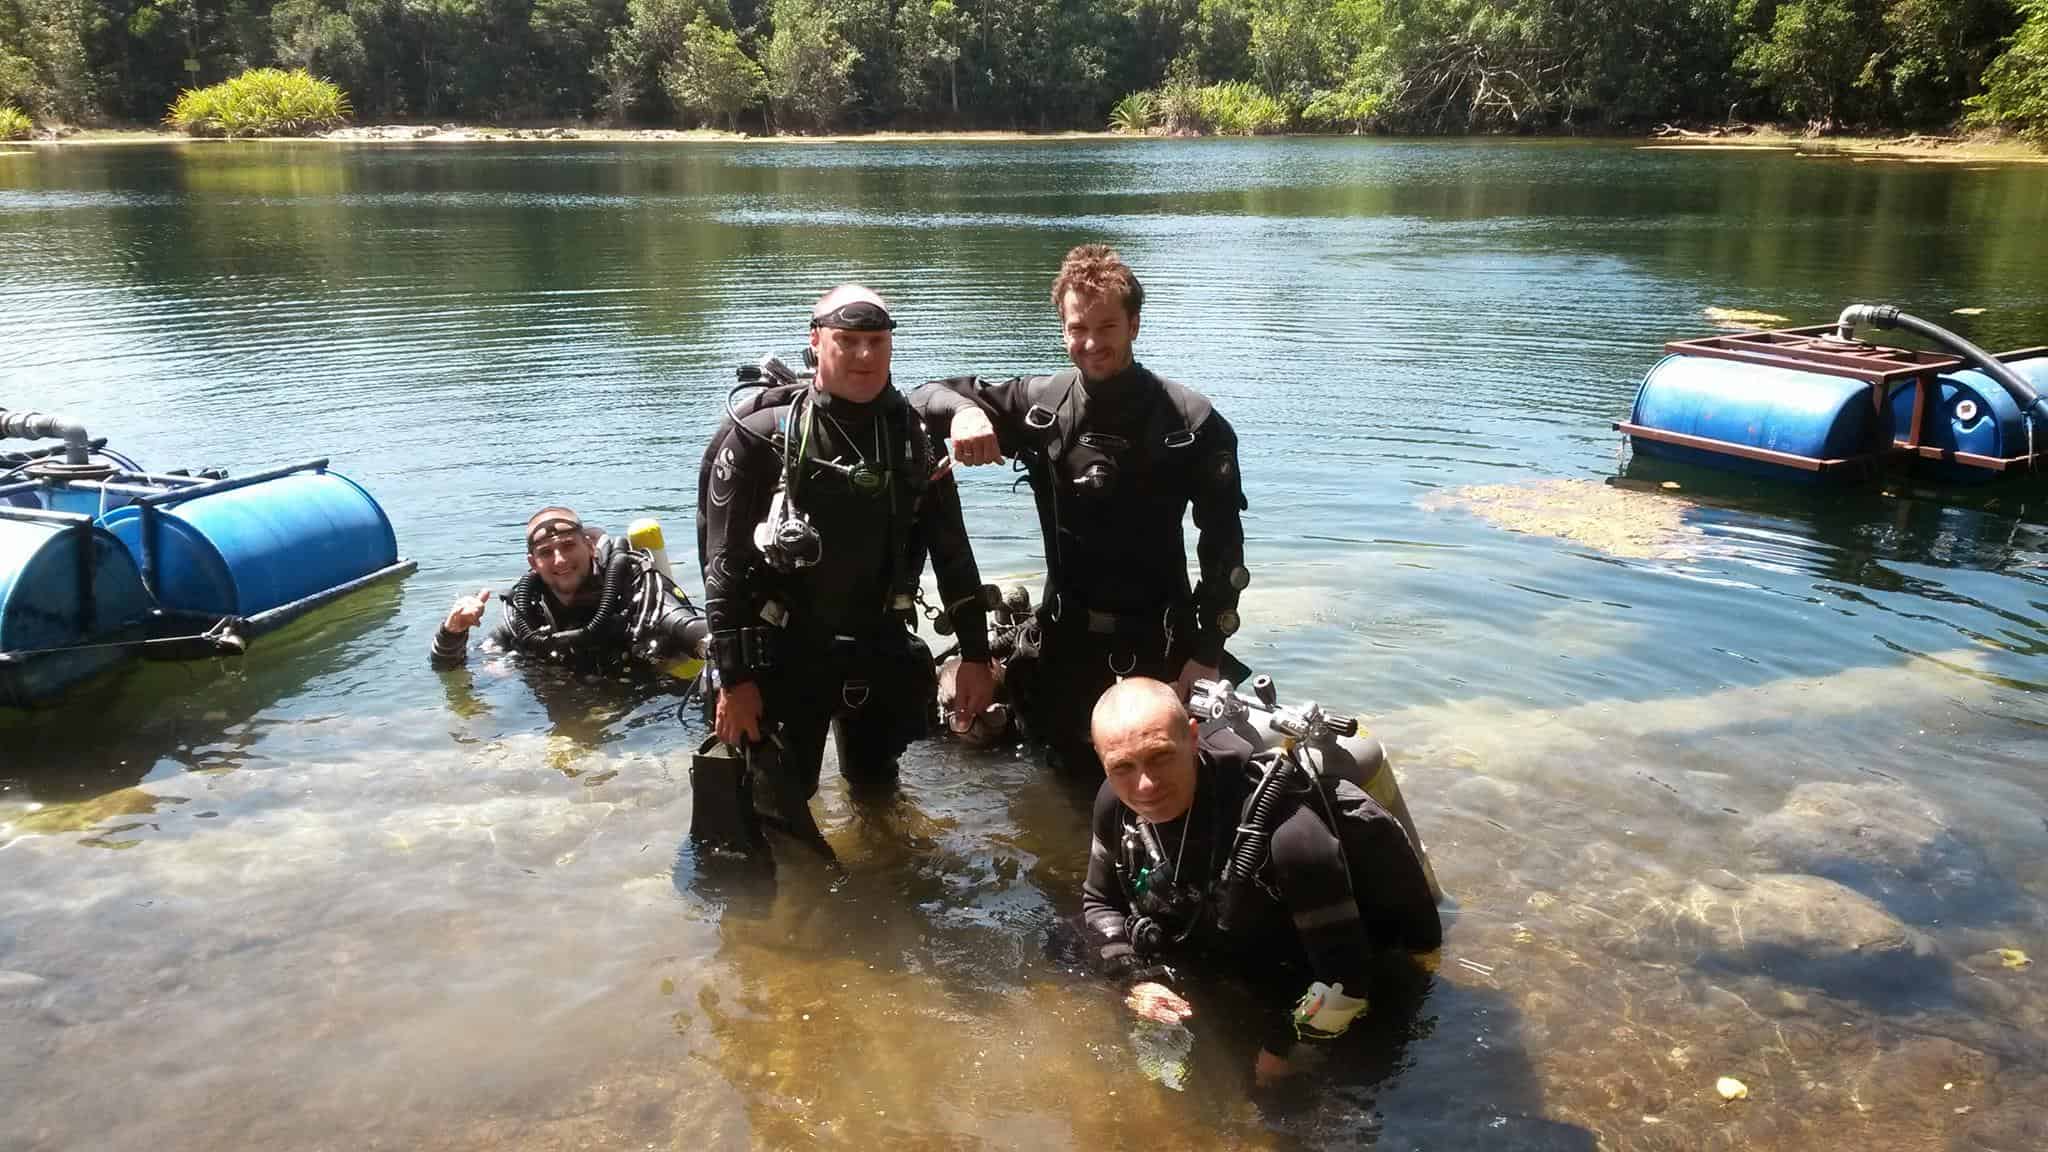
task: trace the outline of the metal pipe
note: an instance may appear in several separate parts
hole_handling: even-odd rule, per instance
[[[83,513],[74,513],[9,505],[0,505],[0,519],[6,519],[50,523],[65,525],[90,524],[93,518]]]
[[[120,471],[115,473],[111,479],[123,482],[135,482],[174,487],[186,487],[215,481],[202,477],[169,475],[153,473]]]
[[[252,638],[273,630],[313,610],[367,586],[386,580],[410,574],[417,569],[417,562],[410,559],[401,559],[393,564],[353,580],[246,618],[244,634]]]
[[[60,438],[65,441],[66,464],[83,465],[89,463],[90,449],[90,436],[82,423],[64,416],[34,412],[11,412],[0,409],[0,438],[18,438],[27,439]]]
[[[1903,329],[1931,340],[1963,358],[2006,390],[2026,417],[2048,425],[2048,398],[1997,358],[1963,337],[1929,321],[1904,312],[1895,305],[1850,305],[1842,311],[1837,322],[1839,337],[1852,340],[1856,324],[1866,324],[1881,329]]]
[[[142,506],[155,507],[228,491],[280,478],[304,471],[325,472],[330,459],[321,457],[295,464],[157,493],[138,499],[135,503]]]

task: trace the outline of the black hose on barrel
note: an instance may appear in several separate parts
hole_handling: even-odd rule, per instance
[[[1901,329],[1923,336],[1960,356],[2004,388],[2026,416],[2048,427],[2048,398],[1997,358],[1956,333],[1890,305],[1852,305],[1843,310],[1838,320],[1838,328],[1842,338],[1851,338],[1857,323],[1866,323],[1878,329]]]

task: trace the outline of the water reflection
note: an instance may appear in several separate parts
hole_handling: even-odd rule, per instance
[[[324,455],[382,497],[423,570],[403,587],[260,644],[238,665],[147,665],[56,710],[3,721],[0,1080],[15,1145],[40,1147],[419,1146],[1391,1147],[2030,1146],[2040,1143],[2048,1001],[2026,959],[2047,954],[2042,490],[1785,490],[1621,466],[1610,429],[1664,340],[1700,330],[1709,305],[1827,320],[1848,296],[1990,310],[1956,323],[1994,347],[2040,340],[2048,299],[2032,266],[2048,195],[2034,171],[1947,172],[1727,153],[1642,154],[1617,145],[1319,140],[867,146],[65,149],[0,164],[0,306],[33,326],[0,370],[0,390],[72,413],[153,465]],[[1116,994],[1045,953],[1045,930],[1079,899],[1088,788],[1047,777],[1027,755],[920,749],[895,802],[856,808],[829,782],[818,810],[840,868],[781,846],[771,883],[688,850],[688,755],[703,731],[669,684],[590,681],[485,661],[436,675],[424,652],[447,598],[519,567],[518,516],[563,494],[603,524],[654,514],[686,536],[696,461],[736,361],[798,346],[805,303],[837,279],[868,278],[899,303],[898,379],[1056,368],[1062,355],[1045,294],[1061,251],[1083,239],[1115,242],[1147,280],[1143,359],[1217,398],[1245,445],[1251,585],[1236,648],[1294,697],[1364,712],[1391,752],[1455,912],[1441,970],[1425,984],[1384,979],[1355,1042],[1304,1101],[1246,1094],[1254,1004],[1226,987],[1207,990],[1183,1093],[1152,1082]],[[991,469],[962,478],[984,573],[1040,569],[1029,501]],[[1457,492],[1545,488],[1587,514],[1577,537],[1474,515]],[[1637,516],[1661,534],[1639,554],[1602,545]],[[1747,1101],[1722,1103],[1718,1075],[1749,1084]]]
[[[376,586],[321,609],[255,641],[243,656],[179,662],[134,661],[48,705],[30,710],[0,709],[0,739],[9,753],[0,767],[0,805],[33,802],[57,805],[128,793],[144,780],[171,779],[180,773],[229,771],[267,761],[273,753],[259,749],[275,725],[268,713],[285,697],[338,692],[361,675],[365,653],[380,649],[400,611],[404,593],[396,586]],[[45,808],[41,824],[61,819]]]

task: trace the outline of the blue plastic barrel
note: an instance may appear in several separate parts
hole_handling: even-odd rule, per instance
[[[222,615],[251,616],[348,583],[397,563],[395,530],[377,502],[357,484],[334,472],[299,472],[157,508],[154,538],[154,588],[165,609]],[[142,563],[144,508],[131,506],[108,514],[101,522]]]
[[[2026,455],[2035,448],[2048,449],[2048,428],[2033,429],[2039,444],[2029,445],[2025,417],[2018,405],[1999,383],[1973,368],[1940,376],[1922,417],[1921,445],[1962,453],[2002,459]],[[1949,481],[1986,481],[1999,477],[1998,471],[1959,462],[1922,459],[1915,462],[1922,474]],[[1895,387],[1890,398],[1892,426],[1901,438],[1911,429],[1915,389],[1911,382]],[[2039,355],[2005,363],[2039,391],[2048,391],[2048,355]]]
[[[1875,427],[1878,413],[1868,383],[1843,377],[1719,358],[1675,354],[1664,357],[1646,376],[1635,401],[1631,422],[1648,428],[1817,459],[1844,459],[1866,453],[1885,439]],[[1710,466],[1783,476],[1804,470],[1635,436],[1636,452]]]
[[[0,703],[23,704],[42,699],[126,659],[131,653],[117,643],[139,638],[152,606],[134,561],[112,534],[93,526],[0,518]],[[90,608],[81,606],[81,562],[90,564]]]
[[[127,494],[106,492],[96,485],[82,484],[77,486],[56,485],[44,490],[42,503],[52,510],[80,514],[95,518],[133,502],[134,497]]]

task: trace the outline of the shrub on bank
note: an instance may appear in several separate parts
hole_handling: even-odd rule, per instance
[[[256,69],[209,87],[181,91],[165,118],[166,125],[194,136],[241,137],[308,135],[340,126],[350,117],[349,100],[339,87],[302,70]]]
[[[1285,132],[1293,118],[1285,102],[1249,82],[1239,81],[1200,86],[1183,81],[1170,81],[1153,95],[1150,103],[1169,134],[1261,135]]]
[[[32,133],[32,123],[29,117],[19,109],[9,106],[0,106],[0,140],[12,140],[27,139]]]
[[[1249,82],[1239,81],[1208,86],[1202,90],[1202,111],[1215,133],[1227,135],[1254,135],[1280,133],[1287,129],[1290,117],[1288,108],[1281,100]]]
[[[1153,96],[1146,92],[1135,92],[1125,96],[1112,107],[1109,123],[1110,130],[1117,133],[1139,135],[1147,133],[1153,125],[1155,113]]]

